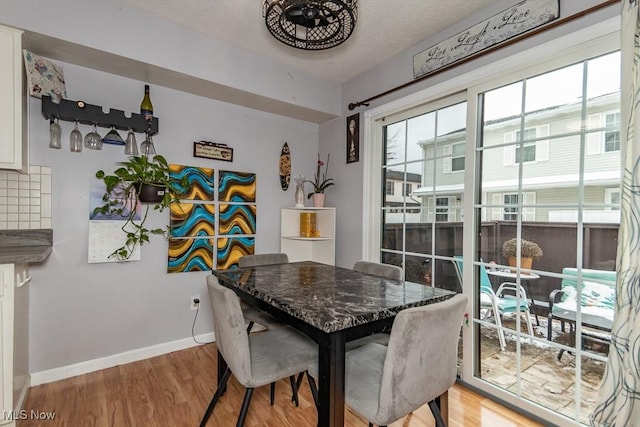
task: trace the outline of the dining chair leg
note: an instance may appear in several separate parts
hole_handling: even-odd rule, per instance
[[[299,407],[298,392],[296,377],[293,375],[289,377],[293,396],[292,397],[296,407]]]
[[[438,405],[435,400],[431,400],[428,404],[435,419],[436,425],[436,427],[446,427],[446,425],[442,417],[439,406]]]
[[[270,385],[270,405],[272,406],[274,405],[275,395],[275,389],[276,383],[274,382],[273,381]]]
[[[318,407],[318,392],[317,388],[316,383],[313,377],[309,375],[308,370],[307,373],[307,377],[312,395],[316,408]]]
[[[246,331],[247,329],[247,333],[251,333],[250,332],[254,324],[253,320],[252,322],[251,320],[248,325]]]
[[[218,385],[216,392],[215,392],[211,401],[208,406],[202,419],[199,427],[204,427],[206,424],[211,414],[219,399],[224,392],[228,380],[231,373],[230,369],[228,367],[224,373]]]
[[[302,373],[299,373],[296,383],[297,390],[300,390],[301,385],[305,372],[300,372]],[[291,401],[293,402],[294,401],[294,397],[292,393]]]
[[[247,388],[245,394],[238,420],[236,426],[237,427],[243,427],[248,410],[248,409],[252,396],[254,389],[255,388]]]

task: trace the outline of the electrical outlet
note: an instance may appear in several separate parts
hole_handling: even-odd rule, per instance
[[[190,307],[191,311],[194,311],[198,309],[201,299],[200,300],[200,295],[193,295],[191,296],[190,297]]]

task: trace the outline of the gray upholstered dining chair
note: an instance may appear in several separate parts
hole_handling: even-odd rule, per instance
[[[458,294],[446,301],[403,310],[395,317],[388,346],[372,343],[347,352],[345,364],[345,402],[357,413],[368,420],[370,427],[374,424],[385,426],[403,417],[427,403],[433,413],[437,427],[445,427],[436,399],[450,388],[456,381],[458,340],[468,297]],[[316,399],[315,379],[318,375],[317,364],[312,364],[308,371],[313,394]]]
[[[380,263],[365,261],[358,261],[354,263],[353,270],[364,273],[396,280],[403,280],[403,272],[401,267],[389,264]]]
[[[273,389],[275,381],[288,377],[297,399],[297,390],[294,375],[299,372],[303,372],[312,364],[318,361],[318,344],[289,326],[250,335],[246,330],[243,316],[238,297],[233,291],[220,285],[216,277],[210,274],[207,278],[208,295],[212,308],[217,349],[228,365],[207,408],[200,425],[205,426],[226,386],[228,379],[232,372],[240,384],[247,388],[236,426],[242,426],[246,417],[254,388],[271,384],[271,404],[273,404]]]
[[[363,273],[383,277],[394,280],[403,280],[403,271],[401,267],[395,265],[380,263],[365,261],[358,261],[354,263],[353,270]],[[382,332],[347,342],[346,345],[346,349],[350,350],[369,343],[374,342],[384,345],[387,345],[389,338],[389,334]]]
[[[252,307],[241,301],[241,306],[245,320],[249,322],[246,330],[250,332],[255,323],[263,326],[268,330],[284,326],[284,324],[267,313],[254,307]],[[265,265],[284,264],[289,262],[287,254],[281,253],[265,253],[263,254],[247,255],[240,257],[238,263],[239,267],[252,267]]]

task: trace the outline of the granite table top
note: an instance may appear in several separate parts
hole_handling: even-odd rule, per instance
[[[394,316],[403,309],[443,301],[456,294],[447,290],[401,280],[393,280],[366,274],[347,269],[309,261],[218,271],[212,271],[222,285],[232,288],[236,288],[313,326],[327,333],[334,332]]]

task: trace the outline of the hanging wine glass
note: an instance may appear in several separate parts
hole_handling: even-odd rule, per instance
[[[135,135],[132,129],[129,129],[125,144],[125,155],[129,155],[136,156],[139,154],[136,140]]]
[[[97,127],[94,122],[93,130],[85,135],[84,142],[86,148],[96,150],[102,150],[102,138],[97,131]]]
[[[57,118],[50,121],[50,138],[49,147],[56,149],[61,149],[61,137],[62,131],[60,126],[57,122]]]
[[[145,141],[141,144],[140,151],[145,157],[152,157],[156,155],[156,152],[151,135],[148,132]]]
[[[109,132],[102,138],[102,142],[106,144],[121,145],[125,145],[125,141],[123,140],[118,132],[115,127],[116,126],[111,126],[111,128]]]
[[[71,132],[70,135],[70,151],[73,152],[81,152],[82,150],[82,143],[83,141],[81,132],[78,129],[78,121],[75,121],[74,128]]]

